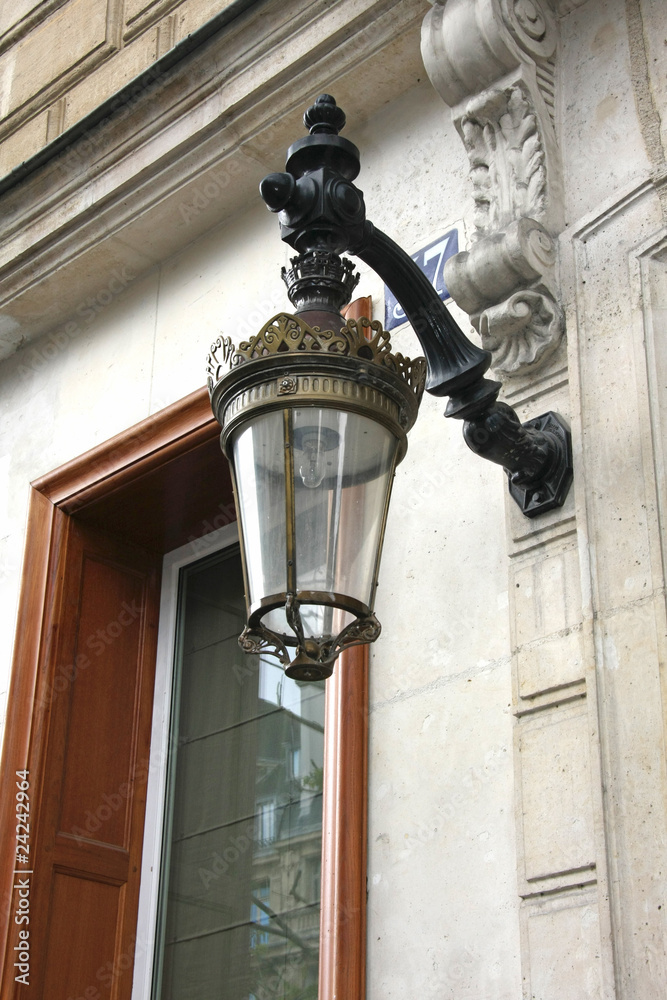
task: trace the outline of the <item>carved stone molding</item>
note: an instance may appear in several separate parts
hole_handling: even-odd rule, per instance
[[[480,93],[518,67],[533,68],[539,78],[538,86],[545,91],[546,102],[552,104],[553,85],[549,86],[548,79],[552,78],[557,38],[554,19],[539,0],[433,0],[433,9],[425,16],[422,32],[422,57],[431,82],[446,103],[454,109],[466,98]]]
[[[56,10],[69,0],[42,0],[42,3],[36,2],[32,4],[32,8],[24,12],[12,15],[5,14],[0,23],[0,54],[26,36],[36,27]]]
[[[501,230],[479,239],[470,250],[459,253],[447,262],[446,271],[447,286],[457,304],[469,314],[472,324],[480,335],[484,348],[492,352],[494,370],[503,375],[509,375],[530,369],[547,358],[555,349],[565,328],[564,315],[558,302],[554,273],[556,245],[549,233],[535,220],[523,217]]]
[[[503,375],[517,375],[533,369],[555,351],[565,328],[554,276],[555,248],[552,237],[562,230],[562,178],[553,125],[556,25],[548,8],[537,0],[437,0],[425,19],[422,31],[422,56],[432,84],[452,110],[453,119],[468,154],[475,207],[473,249],[451,258],[446,267],[448,287],[456,303],[468,312],[487,349],[492,350],[494,370]]]
[[[424,73],[416,44],[424,9],[422,0],[336,0],[336,4],[313,4],[311,0],[293,0],[288,4],[250,4],[233,28],[182,40],[179,60],[173,53],[116,94],[112,109],[103,107],[8,177],[0,177],[0,205],[3,231],[0,246],[0,357],[80,316],[81,305],[104,290],[115,267],[139,277],[256,200],[257,185],[266,171],[267,158],[294,136],[306,100],[333,87],[351,112],[369,117],[415,84]],[[389,51],[402,68],[378,84]],[[357,30],[352,45],[348,29],[352,22]],[[220,25],[229,8],[216,15]],[[322,57],[312,61],[315,49]]]
[[[517,73],[502,86],[488,90],[468,101],[457,125],[470,160],[470,176],[476,208],[475,224],[478,236],[497,231],[516,219],[528,217],[543,223],[548,222],[547,173],[547,155],[544,141],[529,89]]]

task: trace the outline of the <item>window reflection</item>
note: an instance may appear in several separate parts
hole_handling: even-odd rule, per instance
[[[172,750],[169,778],[154,1000],[317,1000],[323,758],[324,684],[302,684],[290,679],[273,663],[241,653],[236,640],[246,619],[239,551],[234,547],[186,568],[182,574],[170,745]]]

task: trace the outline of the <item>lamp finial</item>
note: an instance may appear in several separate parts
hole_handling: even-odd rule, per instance
[[[322,134],[337,135],[345,127],[346,119],[344,111],[337,106],[335,99],[331,95],[323,94],[318,97],[313,105],[308,108],[304,115],[304,125],[308,128],[311,135]]]

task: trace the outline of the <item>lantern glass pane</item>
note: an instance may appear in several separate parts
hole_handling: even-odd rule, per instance
[[[373,586],[378,548],[381,542],[387,494],[390,488],[398,440],[387,428],[366,416],[351,412],[317,407],[302,407],[293,411],[295,524],[297,593],[305,605],[307,592],[323,592],[351,597],[370,608],[373,602]],[[313,609],[308,615],[308,635],[328,634],[331,627],[325,611]]]
[[[286,592],[285,440],[283,411],[275,411],[257,417],[240,431],[234,442],[234,464],[249,591],[249,603],[253,604],[264,597]]]
[[[288,522],[293,518],[296,591],[305,638],[320,638],[338,635],[357,615],[334,605],[353,600],[364,610],[372,610],[378,551],[382,538],[385,514],[399,441],[388,428],[365,415],[326,407],[304,406],[287,410],[292,423],[293,471],[291,488],[286,491],[285,411],[279,410],[253,418],[238,434],[234,442],[234,463],[249,590],[249,605],[256,607],[260,600],[288,593],[286,543]],[[293,638],[283,605],[262,615],[263,625],[278,633]],[[287,510],[288,498],[295,504],[293,512]]]

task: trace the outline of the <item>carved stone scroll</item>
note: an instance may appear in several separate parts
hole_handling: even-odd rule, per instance
[[[437,0],[423,23],[422,54],[430,80],[451,109],[453,118],[468,154],[475,207],[473,249],[451,258],[446,267],[446,281],[454,300],[469,314],[485,345],[493,354],[493,368],[503,375],[517,375],[533,369],[555,351],[565,327],[554,276],[555,246],[552,237],[562,229],[562,191],[561,172],[552,119],[554,95],[553,77],[557,30],[549,10],[537,0]]]
[[[509,375],[529,369],[546,359],[557,347],[565,326],[563,312],[558,302],[554,272],[556,245],[546,229],[533,219],[522,217],[505,228],[477,240],[469,251],[462,252],[451,258],[446,268],[447,286],[457,304],[469,314],[472,324],[481,336],[483,347],[492,352],[494,370],[500,374]]]

